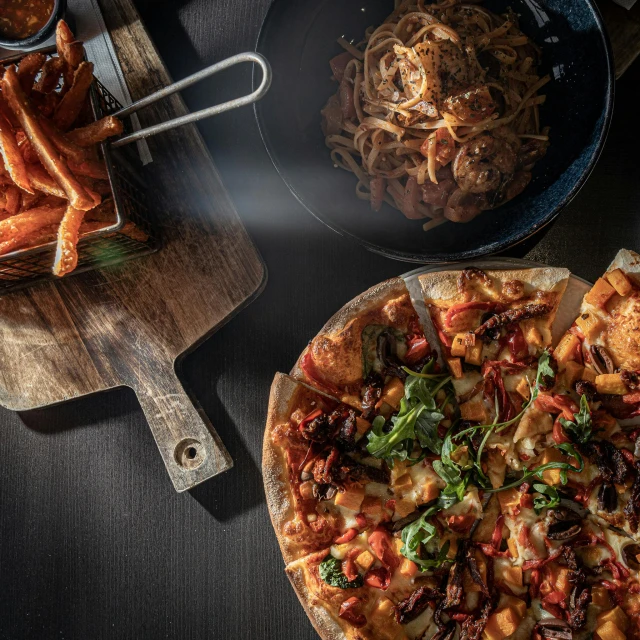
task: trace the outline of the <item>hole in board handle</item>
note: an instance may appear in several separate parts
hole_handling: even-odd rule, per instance
[[[179,465],[186,469],[191,470],[198,468],[204,461],[206,457],[206,453],[202,444],[198,441],[192,438],[188,438],[183,440],[176,446],[174,454],[176,460]]]

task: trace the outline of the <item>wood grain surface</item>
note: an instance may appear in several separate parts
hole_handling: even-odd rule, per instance
[[[185,359],[182,377],[211,419],[234,460],[233,469],[183,495],[174,492],[133,392],[122,389],[19,415],[0,408],[0,639],[5,640],[231,640],[314,640],[318,639],[290,586],[265,505],[259,466],[269,389],[275,371],[288,371],[310,338],[338,308],[369,286],[407,270],[407,266],[367,252],[327,229],[301,208],[280,180],[262,146],[252,111],[226,113],[199,126],[238,211],[269,269],[269,281],[262,295]],[[635,96],[640,79],[640,64],[633,64],[617,84],[617,103],[610,135],[598,165],[583,190],[535,246],[525,245],[511,253],[571,269],[586,279],[596,279],[622,245],[640,250],[640,185],[637,168],[638,133]],[[270,0],[134,0],[172,76],[177,79],[231,55],[253,47]],[[247,92],[252,87],[249,68],[216,77],[183,93],[191,111]]]
[[[175,374],[175,359],[219,326],[260,290],[265,276],[262,262],[228,198],[197,129],[188,126],[148,141],[155,162],[145,169],[151,211],[160,230],[163,247],[158,253],[115,267],[73,277],[59,283],[42,285],[0,298],[0,404],[20,412],[124,385],[131,387],[137,395],[176,489],[181,492],[229,468],[232,462],[215,431],[193,404]],[[127,1],[105,0],[102,9],[133,99],[143,98],[171,81],[132,5]],[[187,112],[181,98],[173,96],[142,111],[139,116],[143,126],[168,120]]]

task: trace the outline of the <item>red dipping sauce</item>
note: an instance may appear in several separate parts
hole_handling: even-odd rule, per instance
[[[46,25],[52,14],[54,7],[54,0],[0,0],[0,37],[13,40],[22,40],[36,34]]]

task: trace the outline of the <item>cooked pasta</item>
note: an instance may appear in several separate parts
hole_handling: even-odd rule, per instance
[[[539,109],[546,97],[537,93],[551,78],[537,75],[539,50],[519,28],[516,14],[495,15],[477,4],[463,4],[455,0],[426,5],[424,0],[397,2],[395,10],[380,27],[367,29],[365,40],[356,45],[340,40],[346,51],[331,61],[331,68],[340,88],[323,109],[323,127],[334,164],[357,175],[356,194],[378,211],[384,201],[411,219],[430,219],[424,226],[427,231],[446,221],[468,222],[483,211],[494,209],[520,194],[530,182],[533,165],[547,152],[549,129],[541,128]]]

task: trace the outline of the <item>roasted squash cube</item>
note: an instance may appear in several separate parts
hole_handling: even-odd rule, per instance
[[[447,364],[452,375],[455,379],[459,379],[463,378],[463,373],[462,362],[460,358],[447,358]]]
[[[610,596],[608,590],[602,586],[594,585],[591,592],[592,598],[592,604],[603,609],[609,609],[612,605]]]
[[[524,336],[527,343],[539,348],[542,348],[544,345],[544,339],[542,334],[540,330],[533,323],[528,323],[524,328]]]
[[[613,623],[617,628],[624,632],[627,631],[629,624],[629,619],[622,609],[618,606],[608,611],[600,613],[597,617],[597,627],[600,627],[606,623],[609,622]]]
[[[465,361],[469,364],[479,366],[482,364],[482,356],[483,342],[478,340],[475,345],[466,347]]]
[[[507,539],[507,546],[510,552],[513,559],[517,559],[519,557],[519,553],[517,544],[515,539],[511,537]]]
[[[472,421],[479,422],[482,424],[486,424],[489,420],[489,414],[483,400],[478,399],[469,401],[460,405],[460,410],[462,419]]]
[[[574,361],[568,361],[565,366],[565,370],[563,374],[563,380],[565,388],[572,389],[575,382],[581,379],[582,374],[584,370],[584,366]]]
[[[380,498],[373,496],[365,496],[360,507],[360,511],[364,514],[374,518],[378,517],[382,515],[382,504]]]
[[[396,479],[393,483],[393,487],[394,491],[398,493],[403,494],[410,490],[413,486],[413,481],[409,473],[406,473]]]
[[[338,492],[335,498],[335,505],[357,512],[360,510],[365,494],[365,488],[359,485],[354,485],[342,492]]]
[[[516,391],[524,400],[529,400],[531,393],[531,388],[528,379],[523,377],[518,383],[516,387]]]
[[[595,384],[597,373],[591,369],[587,367],[585,367],[582,373],[582,375],[581,379]]]
[[[568,332],[561,340],[554,351],[554,356],[561,368],[570,360],[574,360],[577,353],[577,350],[580,346],[580,341],[578,337]]]
[[[599,394],[616,395],[624,395],[628,393],[628,390],[620,374],[604,374],[596,377],[595,383]]]
[[[371,552],[365,549],[355,560],[356,564],[366,571],[372,566],[375,561],[375,558]]]
[[[384,388],[380,400],[386,403],[398,411],[401,399],[404,397],[404,383],[398,378],[393,378]]]
[[[437,498],[440,494],[440,488],[437,479],[432,477],[427,477],[424,481],[422,488],[422,493],[420,499],[418,500],[418,504],[426,504]]]
[[[604,328],[604,323],[597,315],[591,312],[586,312],[577,317],[576,324],[585,336],[588,341],[593,342],[596,337],[601,334]]]
[[[626,296],[633,290],[633,286],[629,279],[623,271],[619,268],[613,270],[604,276],[620,296]]]
[[[559,462],[563,461],[563,457],[560,451],[554,447],[548,447],[544,452],[539,463],[542,465],[552,462]],[[543,472],[543,481],[549,485],[557,485],[561,484],[561,471],[558,469],[548,469]]]
[[[467,347],[466,334],[461,333],[456,335],[453,339],[451,349],[451,355],[455,357],[464,357],[466,353]]]
[[[360,417],[356,417],[356,440],[364,436],[367,431],[371,428],[371,423],[364,419]]]
[[[412,561],[407,558],[404,558],[400,566],[400,574],[406,577],[409,578],[415,577],[419,571],[418,565]]]
[[[523,587],[523,574],[522,569],[523,568],[509,565],[503,568],[502,574],[502,578],[504,582],[510,585],[517,587]]]
[[[395,513],[399,515],[402,519],[416,510],[416,505],[414,501],[406,498],[399,499],[401,500],[396,500],[395,507]]]
[[[519,507],[522,495],[517,489],[513,488],[511,489],[507,489],[498,493],[497,494],[501,510],[503,514],[511,514],[513,510]]]
[[[613,622],[608,621],[601,626],[597,627],[596,630],[595,637],[601,640],[626,640],[627,636]]]
[[[521,620],[525,617],[527,609],[527,605],[525,601],[517,597],[502,594],[499,604],[500,609],[508,608],[513,609],[517,616]]]
[[[603,278],[599,278],[593,287],[585,296],[584,301],[596,307],[604,308],[609,299],[616,293],[615,289]]]

